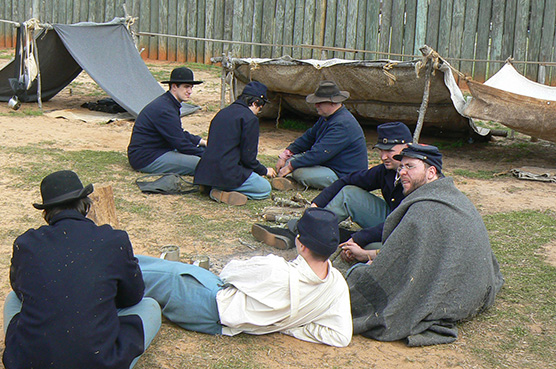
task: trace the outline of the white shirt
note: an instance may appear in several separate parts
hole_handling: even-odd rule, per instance
[[[322,343],[343,348],[350,343],[353,331],[349,293],[347,283],[339,271],[335,269],[329,261],[329,272],[325,279],[319,278],[310,267],[302,256],[298,256],[294,261],[288,262],[281,257],[269,255],[262,257],[255,257],[244,261],[234,260],[225,266],[220,275],[224,283],[232,285],[219,291],[216,298],[224,335],[233,335],[243,332],[251,334],[266,334],[276,332],[281,332],[306,341]]]

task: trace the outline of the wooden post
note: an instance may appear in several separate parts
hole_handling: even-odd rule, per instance
[[[119,222],[116,215],[114,198],[112,186],[105,186],[101,187],[95,187],[94,192],[89,196],[92,201],[92,205],[87,217],[92,220],[98,225],[108,224],[115,228],[119,228]]]
[[[414,143],[418,143],[424,120],[424,119],[428,105],[429,99],[431,79],[432,69],[432,60],[427,57],[427,63],[425,75],[425,84],[423,98],[421,106],[419,110],[419,114],[417,124],[414,132],[413,141]],[[423,51],[423,48],[420,50]]]

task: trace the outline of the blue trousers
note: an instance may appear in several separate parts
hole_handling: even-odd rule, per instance
[[[144,333],[144,348],[147,349],[161,327],[161,320],[160,307],[155,300],[147,297],[145,297],[136,305],[118,310],[118,316],[137,315],[142,321]],[[22,303],[13,290],[7,296],[5,301],[3,314],[4,330],[4,334],[6,334],[9,324],[13,317],[21,311]],[[134,367],[140,356],[138,356],[131,362],[130,369]]]
[[[145,295],[154,299],[160,304],[164,316],[171,321],[188,330],[211,334],[221,334],[222,332],[216,299],[217,292],[223,287],[223,283],[218,276],[198,266],[146,256],[136,255],[140,265],[145,284]]]
[[[254,172],[252,172],[250,176],[244,181],[242,185],[234,189],[228,189],[223,191],[234,191],[242,193],[251,199],[256,200],[260,200],[265,199],[269,197],[272,189],[270,182],[263,177]]]
[[[325,166],[315,165],[316,166],[304,167],[295,169],[291,174],[292,178],[297,182],[307,187],[310,187],[318,189],[323,189],[329,186],[334,182],[339,179],[336,173],[331,169]],[[302,157],[305,153],[301,153],[295,155],[286,162],[288,162],[296,158]]]
[[[356,223],[363,228],[367,228],[372,227],[384,222],[390,211],[389,207],[383,199],[359,187],[351,185],[343,186],[341,191],[331,200],[325,208],[335,213],[341,222],[349,217]]]
[[[193,176],[197,165],[200,160],[200,157],[193,155],[188,155],[180,153],[176,151],[169,151],[157,158],[150,164],[140,170],[141,172],[154,174],[163,173],[176,173],[182,175],[188,175]]]

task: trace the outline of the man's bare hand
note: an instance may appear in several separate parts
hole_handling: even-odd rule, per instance
[[[268,167],[267,168],[267,172],[266,176],[270,178],[274,178],[277,174],[274,168]]]
[[[363,249],[350,238],[349,240],[341,244],[342,251],[340,256],[344,261],[348,262],[352,262],[356,260],[359,261],[366,261],[370,260],[370,258],[367,250]]]
[[[279,177],[283,177],[291,173],[293,170],[292,166],[289,164],[280,169],[278,175]]]

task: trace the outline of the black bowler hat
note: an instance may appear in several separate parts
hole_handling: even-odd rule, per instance
[[[404,123],[400,122],[391,122],[382,124],[377,127],[378,139],[377,144],[373,147],[383,150],[391,150],[394,145],[401,144],[407,144],[412,142],[413,138],[411,133],[409,129]]]
[[[261,99],[266,103],[270,102],[269,101],[267,97],[267,86],[260,82],[256,81],[252,81],[247,84],[243,90],[242,94],[251,96],[256,97]]]
[[[305,100],[309,103],[332,102],[339,103],[344,101],[350,97],[350,93],[347,91],[340,91],[338,87],[335,82],[331,81],[321,81],[318,87],[314,93],[307,96]]]
[[[403,149],[400,154],[392,156],[394,159],[400,161],[404,157],[410,157],[419,159],[423,161],[432,166],[436,167],[437,172],[441,174],[442,166],[442,155],[439,150],[436,146],[422,144],[418,144],[410,143],[407,148]]]
[[[92,183],[83,188],[82,183],[75,172],[67,170],[58,171],[48,175],[41,181],[40,189],[43,202],[42,204],[33,204],[34,207],[38,209],[44,209],[69,202],[86,197],[93,192],[93,187]]]
[[[315,253],[329,257],[333,253],[335,252],[339,244],[339,237],[338,218],[334,213],[326,209],[314,207],[311,207],[306,210],[301,218],[295,223],[288,223],[289,230],[299,235],[299,241]]]
[[[193,85],[203,83],[203,81],[195,81],[193,72],[189,68],[183,67],[173,69],[169,81],[164,81],[161,83],[168,83],[166,84],[175,83],[179,84],[184,83]]]

